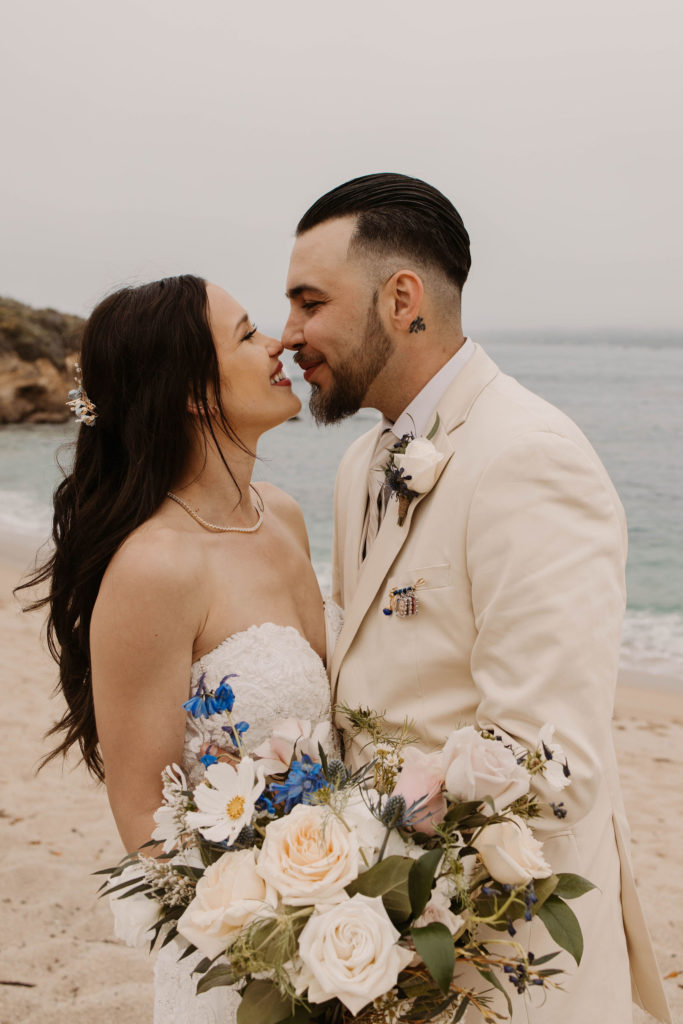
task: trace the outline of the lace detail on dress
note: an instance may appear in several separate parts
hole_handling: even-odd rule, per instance
[[[295,628],[266,623],[233,635],[192,665],[191,695],[195,694],[201,676],[209,689],[215,689],[224,676],[234,672],[237,677],[230,680],[235,696],[232,716],[235,722],[246,721],[250,727],[242,738],[248,750],[253,750],[269,736],[274,720],[293,717],[308,719],[314,724],[331,719],[329,683],[322,660]],[[225,746],[224,717],[216,716],[208,719],[189,719],[186,730],[183,766],[191,786],[197,785],[203,777],[204,769],[199,761],[201,745],[209,741]]]
[[[268,738],[275,720],[293,717],[310,720],[313,725],[332,721],[329,682],[322,660],[295,628],[265,622],[233,635],[192,665],[189,697],[194,694],[203,674],[207,688],[215,689],[225,675],[236,674],[230,681],[235,697],[232,715],[235,722],[246,721],[250,727],[243,737],[247,749],[252,750]],[[240,997],[233,988],[217,987],[200,996],[196,995],[197,976],[191,976],[192,968],[202,957],[198,954],[177,962],[182,948],[172,941],[158,953],[155,969],[155,997],[154,1024],[234,1024]],[[191,788],[203,779],[204,770],[199,760],[201,744],[211,741],[224,746],[223,716],[207,719],[192,719],[188,715],[182,766]],[[327,753],[334,756],[338,751],[336,736],[331,728]],[[326,619],[329,625],[331,610],[326,609]]]

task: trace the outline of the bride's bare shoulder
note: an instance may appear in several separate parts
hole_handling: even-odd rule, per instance
[[[103,581],[103,585],[116,583],[117,587],[126,586],[144,587],[155,593],[168,588],[193,586],[201,577],[203,566],[203,554],[200,546],[188,542],[188,533],[170,526],[161,519],[153,518],[134,530],[122,543],[108,565]]]

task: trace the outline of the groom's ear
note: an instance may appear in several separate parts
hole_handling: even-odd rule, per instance
[[[419,275],[409,270],[399,270],[386,283],[384,287],[387,303],[386,307],[393,327],[402,332],[408,333],[411,325],[419,315],[424,295],[424,285]]]

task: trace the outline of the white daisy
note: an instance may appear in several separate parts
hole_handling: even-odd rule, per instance
[[[198,830],[207,839],[218,842],[226,840],[230,843],[234,842],[243,827],[251,823],[256,801],[265,788],[263,769],[248,757],[243,759],[235,766],[222,762],[207,767],[205,779],[194,791],[193,795],[198,811],[187,813],[187,823]]]
[[[156,826],[152,834],[153,839],[163,843],[164,852],[169,853],[177,847],[180,838],[186,830],[186,816],[188,804],[188,798],[183,794],[187,789],[187,783],[184,774],[178,765],[174,764],[166,767],[162,772],[163,796],[163,803],[154,813],[154,819]]]

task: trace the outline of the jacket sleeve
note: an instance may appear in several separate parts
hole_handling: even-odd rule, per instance
[[[466,553],[477,637],[471,655],[471,673],[478,692],[478,725],[499,730],[524,746],[536,746],[540,726],[547,722],[555,726],[555,739],[565,749],[573,781],[566,801],[569,826],[590,810],[612,751],[611,725],[624,603],[625,527],[621,505],[597,457],[565,437],[550,432],[533,431],[517,438],[488,464],[475,489],[468,521]],[[540,795],[547,800],[563,799],[545,783],[539,783]]]

